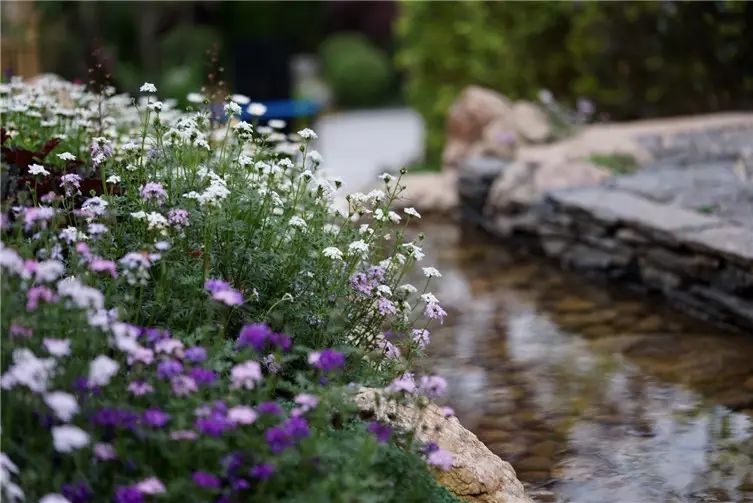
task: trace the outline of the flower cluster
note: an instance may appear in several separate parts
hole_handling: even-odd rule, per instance
[[[156,98],[157,86],[146,82],[137,101],[108,89],[99,95],[50,76],[29,84],[16,80],[0,86],[0,110],[4,117],[3,147],[36,149],[44,132],[54,131],[54,139],[33,163],[2,157],[14,174],[26,180],[2,204],[1,288],[2,430],[4,453],[0,455],[0,489],[7,500],[140,502],[160,498],[176,501],[285,500],[294,486],[307,496],[320,478],[318,500],[324,500],[345,471],[383,466],[384,450],[401,446],[400,455],[447,470],[449,455],[431,445],[416,447],[406,432],[381,423],[362,424],[352,405],[353,384],[365,376],[383,383],[399,399],[439,398],[447,384],[438,376],[424,376],[417,382],[404,372],[429,344],[429,323],[443,320],[447,314],[427,288],[441,273],[425,266],[423,290],[402,281],[423,255],[419,242],[403,239],[407,223],[421,216],[410,208],[399,214],[390,207],[402,190],[399,177],[382,176],[383,188],[338,199],[341,181],[324,177],[321,157],[313,148],[317,135],[310,128],[286,135],[279,123],[249,124],[236,120],[243,105],[256,117],[264,116],[263,106],[234,94],[219,115],[202,97],[198,111],[183,112]],[[354,454],[347,464],[338,461],[343,436]],[[377,479],[358,475],[347,478],[366,485]],[[377,480],[369,490],[380,491],[389,484]]]

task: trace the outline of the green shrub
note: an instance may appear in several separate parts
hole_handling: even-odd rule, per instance
[[[325,78],[332,89],[337,105],[344,107],[367,107],[381,104],[387,96],[393,79],[393,75],[390,61],[386,53],[374,45],[363,35],[351,33],[333,35],[324,42],[320,48],[320,55],[322,59]]]
[[[550,89],[559,99],[573,103],[584,95],[593,101],[598,111],[617,119],[714,111],[751,105],[750,93],[753,89],[753,44],[749,43],[753,34],[753,6],[743,2],[672,3],[668,2],[546,2],[524,3],[498,2],[459,2],[437,3],[410,2],[402,4],[398,27],[400,46],[397,56],[398,65],[406,72],[406,97],[427,120],[427,152],[430,158],[437,158],[444,140],[443,124],[447,110],[464,86],[475,84],[489,87],[511,98],[534,98],[540,88]]]

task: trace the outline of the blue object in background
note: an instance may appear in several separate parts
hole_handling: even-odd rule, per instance
[[[266,121],[273,119],[290,119],[312,117],[318,114],[321,109],[321,105],[313,100],[308,100],[302,99],[300,100],[274,100],[260,103],[267,107],[265,114],[261,116],[252,116],[248,111],[248,105],[244,108],[241,114],[241,120],[250,121],[256,118]]]

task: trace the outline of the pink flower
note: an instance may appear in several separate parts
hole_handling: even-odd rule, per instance
[[[116,263],[112,261],[103,259],[104,258],[95,257],[89,265],[89,269],[94,272],[108,272],[112,278],[116,278],[118,276]]]
[[[158,494],[162,494],[166,492],[166,489],[164,485],[160,480],[155,477],[150,477],[138,483],[136,487],[141,493],[151,495]]]
[[[138,396],[142,396],[149,393],[153,392],[154,388],[148,383],[144,381],[133,381],[128,385],[128,389],[133,395]]]
[[[231,371],[231,378],[234,388],[238,388],[253,389],[257,383],[261,381],[262,377],[261,368],[258,362],[252,361],[248,361],[234,366]]]
[[[454,459],[453,455],[451,453],[440,448],[438,448],[428,454],[427,459],[428,464],[438,467],[440,470],[447,471],[451,469],[453,465]]]
[[[179,375],[172,378],[171,381],[172,390],[176,395],[181,396],[187,395],[193,392],[197,391],[198,387],[195,380],[192,377],[184,375]]]
[[[117,458],[117,454],[114,448],[111,444],[107,443],[96,443],[93,449],[95,456],[99,459],[104,461],[113,460]]]
[[[424,317],[431,319],[438,319],[442,324],[447,314],[437,302],[431,302],[426,305],[424,312]]]
[[[56,301],[57,299],[53,291],[44,286],[34,286],[27,293],[27,302],[26,307],[27,311],[33,311],[37,309],[40,300],[50,303]]]
[[[229,409],[227,415],[227,419],[237,424],[247,425],[254,423],[257,418],[257,414],[251,407],[245,406],[237,406]]]

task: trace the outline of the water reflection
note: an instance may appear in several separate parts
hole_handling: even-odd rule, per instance
[[[753,337],[725,332],[681,315],[654,298],[617,291],[560,272],[542,260],[511,253],[482,236],[450,224],[426,223],[421,230],[428,235],[426,264],[437,266],[445,275],[436,294],[451,313],[445,325],[433,333],[427,365],[451,379],[450,402],[463,423],[480,437],[493,451],[512,463],[536,500],[566,502],[696,502],[753,501]]]

